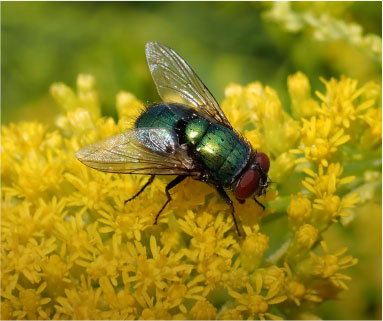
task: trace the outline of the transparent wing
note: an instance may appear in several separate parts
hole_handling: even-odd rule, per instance
[[[232,127],[216,100],[192,69],[174,50],[158,42],[150,42],[146,44],[146,55],[151,74],[156,85],[159,94],[164,102],[174,102],[188,105],[199,111],[202,111],[221,123],[232,129]]]
[[[195,171],[192,159],[187,154],[187,153],[178,143],[177,137],[171,132],[164,129],[141,128],[128,131],[108,138],[102,141],[81,148],[76,154],[79,161],[88,166],[97,170],[114,173],[132,174],[171,175],[182,175],[197,176],[198,172]]]

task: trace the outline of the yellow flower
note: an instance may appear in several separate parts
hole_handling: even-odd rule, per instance
[[[229,84],[225,90],[225,94],[226,98],[222,103],[222,108],[230,121],[234,128],[243,128],[249,121],[251,117],[257,117],[251,115],[250,108],[252,102],[247,96],[247,90],[241,86],[236,84]],[[236,106],[241,106],[241,108],[236,108]]]
[[[138,100],[133,94],[126,92],[121,91],[117,94],[116,99],[116,106],[119,118],[119,127],[123,130],[133,127],[134,121],[139,114],[144,108],[144,106],[141,101]]]
[[[307,251],[310,250],[317,240],[318,236],[318,229],[313,226],[309,224],[305,224],[300,226],[298,230],[295,233],[293,239],[290,244],[288,249],[287,256],[292,263],[296,262],[307,254]]]
[[[369,108],[374,104],[374,100],[370,99],[358,105],[356,101],[358,97],[362,94],[365,89],[364,87],[357,89],[357,81],[346,77],[341,77],[340,81],[333,78],[327,81],[321,78],[321,81],[326,85],[326,96],[322,95],[320,92],[316,92],[317,96],[323,101],[321,108],[317,110],[320,114],[325,115],[334,122],[335,126],[340,126],[348,129],[352,122],[356,120],[358,114]]]
[[[301,72],[297,72],[296,74],[289,76],[287,82],[289,94],[291,101],[291,106],[292,112],[295,118],[299,119],[302,117],[308,118],[314,115],[319,106],[315,100],[311,98],[311,87],[308,79],[306,75]]]
[[[85,108],[89,113],[93,121],[100,117],[100,106],[97,93],[94,88],[95,84],[95,80],[93,76],[85,74],[80,74],[77,79],[77,91],[75,94],[69,87],[62,83],[56,83],[51,86],[50,90],[53,97],[59,105],[67,111],[72,111],[79,107]]]
[[[248,227],[244,227],[246,234],[246,238],[243,243],[240,254],[241,262],[243,268],[249,272],[251,272],[260,265],[264,254],[268,248],[268,243],[269,239],[268,236],[258,232],[260,226],[255,226],[254,232]]]
[[[290,225],[293,230],[306,222],[310,220],[311,216],[312,206],[310,201],[307,197],[307,195],[303,195],[299,192],[296,198],[292,195],[290,196],[291,200],[290,199],[290,204],[287,209],[288,220]]]
[[[338,185],[347,184],[354,180],[355,176],[349,176],[344,178],[340,178],[343,172],[343,167],[338,163],[328,165],[326,171],[320,164],[318,170],[318,174],[309,169],[305,167],[304,172],[311,177],[306,177],[302,184],[314,195],[318,198],[322,198],[328,195],[333,195],[336,191]]]
[[[337,221],[337,217],[341,217],[348,216],[348,213],[343,209],[354,208],[356,203],[360,202],[360,198],[357,193],[353,193],[341,198],[339,196],[329,195],[326,196],[321,199],[316,199],[313,207],[319,210],[321,214],[318,214],[329,218],[335,222]]]
[[[59,255],[54,254],[48,257],[47,257],[43,264],[42,263],[43,277],[47,284],[47,292],[53,297],[63,294],[64,290],[71,282],[69,272],[73,265],[69,263],[68,264],[63,261]]]
[[[274,304],[278,304],[286,300],[287,297],[285,295],[277,296],[279,290],[275,288],[270,288],[265,296],[261,296],[261,291],[263,283],[262,276],[258,273],[256,283],[255,292],[253,287],[248,283],[246,285],[246,293],[241,294],[237,292],[232,289],[228,289],[229,294],[238,302],[236,309],[246,315],[251,319],[258,318],[262,320],[266,317],[273,320],[278,320],[283,319],[278,316],[268,312],[269,306]]]
[[[7,301],[1,300],[1,308],[0,312],[1,314],[1,320],[10,320],[12,317],[12,313],[10,301]]]
[[[129,287],[129,282],[127,282],[128,275],[125,270],[122,274],[124,288],[118,291],[116,291],[109,279],[103,275],[99,279],[99,283],[102,290],[102,294],[110,309],[110,310],[101,312],[103,319],[126,319],[131,318],[135,315],[136,311],[136,301],[134,297],[131,293]]]
[[[185,220],[179,220],[180,229],[191,236],[190,245],[188,249],[184,252],[189,259],[196,264],[196,269],[205,284],[204,295],[206,295],[215,287],[224,285],[225,283],[238,282],[242,279],[235,279],[234,275],[241,274],[241,270],[238,270],[238,265],[232,265],[232,260],[235,253],[238,252],[238,243],[233,239],[232,235],[226,235],[227,232],[232,229],[232,222],[224,222],[224,213],[219,213],[215,218],[206,212],[203,212],[197,215],[192,211],[188,211]]]
[[[153,235],[150,239],[150,249],[152,254],[152,258],[148,258],[146,252],[146,248],[136,241],[134,245],[131,243],[127,243],[127,249],[131,257],[128,262],[130,263],[127,270],[135,275],[129,278],[130,281],[135,281],[135,285],[134,288],[144,291],[153,291],[157,288],[162,291],[167,286],[167,282],[171,282],[183,280],[189,275],[193,267],[192,265],[181,263],[181,260],[184,255],[183,253],[174,254],[169,248],[160,249]]]
[[[345,144],[350,139],[350,135],[344,135],[344,128],[339,129],[335,128],[333,122],[330,118],[319,117],[319,118],[313,116],[309,121],[303,118],[303,127],[301,130],[301,145],[296,149],[291,151],[297,154],[304,153],[304,157],[297,160],[300,163],[309,160],[319,163],[324,166],[328,165],[329,160],[331,160],[334,153],[337,152],[339,146]]]
[[[243,318],[241,314],[238,310],[234,309],[226,309],[228,310],[224,310],[218,317],[219,320],[243,320]]]
[[[323,256],[319,256],[312,252],[310,252],[310,257],[309,262],[311,273],[312,275],[317,276],[323,279],[327,279],[333,284],[337,287],[344,289],[349,289],[344,282],[344,280],[350,280],[352,279],[348,276],[338,272],[345,269],[357,264],[358,260],[354,258],[350,255],[342,257],[346,252],[348,248],[343,248],[339,250],[333,254],[330,254],[329,250],[326,243],[322,240],[321,244],[324,254]]]
[[[297,231],[296,236],[297,243],[300,247],[309,249],[313,246],[317,239],[318,231],[312,226],[308,224],[304,224],[306,225],[301,226],[299,230]]]
[[[241,130],[257,150],[268,153],[271,160],[270,177],[271,183],[266,194],[256,198],[266,206],[265,211],[252,200],[241,204],[234,199],[236,217],[244,236],[237,236],[228,207],[208,184],[188,179],[172,190],[172,201],[161,215],[157,226],[153,224],[155,216],[166,200],[164,192],[168,177],[158,177],[140,196],[125,204],[147,181],[148,177],[102,173],[86,167],[76,160],[74,153],[82,146],[126,130],[144,106],[134,95],[126,92],[118,93],[116,102],[119,119],[117,123],[111,118],[102,117],[94,77],[80,74],[75,91],[63,84],[53,84],[50,91],[63,111],[51,129],[36,122],[12,124],[2,127],[1,158],[2,162],[1,225],[1,268],[2,318],[57,319],[209,319],[280,318],[289,316],[289,312],[309,300],[313,304],[326,299],[333,289],[347,289],[344,281],[350,278],[342,271],[357,263],[355,258],[343,256],[344,250],[330,254],[322,241],[324,255],[312,254],[318,241],[326,237],[323,231],[339,218],[356,215],[350,211],[360,203],[373,199],[380,185],[381,173],[375,165],[367,172],[355,171],[353,162],[378,162],[373,153],[351,152],[359,143],[370,140],[360,151],[375,148],[381,139],[381,120],[378,116],[379,85],[369,83],[358,89],[356,83],[345,78],[326,82],[325,103],[321,106],[311,97],[309,80],[301,72],[289,77],[288,84],[294,118],[285,111],[276,91],[256,81],[244,87],[233,83],[227,87],[223,107],[235,127]],[[275,220],[283,230],[277,230],[268,223]],[[343,178],[343,167],[348,174]]]
[[[259,272],[262,275],[263,279],[263,286],[265,289],[269,289],[273,288],[275,289],[282,290],[284,286],[285,282],[285,273],[283,268],[278,267],[274,265],[264,269],[259,269],[252,275],[251,279],[251,283],[253,286],[256,285],[256,280],[258,276]]]
[[[70,289],[69,288],[65,289],[65,296],[59,297],[56,300],[58,304],[55,307],[56,311],[55,318],[74,319],[96,319],[100,315],[101,309],[101,302],[100,297],[102,291],[100,287],[94,289],[89,278],[86,279],[84,275],[81,275],[80,280],[80,284],[78,287]]]
[[[306,286],[298,280],[296,276],[293,276],[293,272],[287,264],[285,264],[285,269],[287,274],[286,287],[286,294],[289,300],[292,300],[298,306],[300,306],[302,300],[305,300],[313,302],[321,302],[322,298],[318,294],[316,290]]]
[[[365,123],[366,122],[369,127],[365,130],[361,138],[361,146],[365,149],[370,149],[376,146],[381,143],[382,137],[382,107],[375,109],[368,109],[366,113],[358,118],[362,119]]]
[[[216,311],[215,307],[209,302],[207,301],[197,301],[190,311],[189,316],[191,320],[215,320],[216,318]]]
[[[21,285],[17,285],[16,287],[18,291],[18,297],[12,296],[8,297],[15,307],[12,314],[14,319],[26,319],[24,318],[33,319],[45,319],[49,317],[49,313],[43,305],[47,304],[52,300],[49,298],[42,298],[41,294],[46,287],[46,283],[43,283],[36,288],[38,289],[24,289]]]
[[[144,309],[139,320],[167,320],[171,319],[171,316],[169,312],[168,312],[164,309],[160,307],[153,307],[149,309],[149,308]]]

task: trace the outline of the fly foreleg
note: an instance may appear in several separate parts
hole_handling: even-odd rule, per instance
[[[262,207],[263,210],[265,210],[265,206],[261,203],[254,197],[253,200],[261,207]]]
[[[241,236],[236,219],[234,212],[234,206],[232,201],[225,191],[221,186],[216,186],[216,188],[218,192],[220,195],[230,207],[231,211],[231,213],[236,229],[239,237],[240,236]]]
[[[170,201],[172,200],[169,190],[173,188],[184,180],[187,176],[178,175],[174,180],[167,184],[165,191],[166,194],[168,199],[167,200],[158,213],[157,213],[154,224],[157,225],[158,219],[160,215]]]
[[[127,200],[124,201],[124,205],[126,205],[126,204],[134,199],[140,195],[146,188],[147,187],[152,183],[155,177],[155,175],[151,175],[149,179],[139,191],[132,197]]]

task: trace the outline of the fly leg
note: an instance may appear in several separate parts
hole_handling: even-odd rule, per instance
[[[167,200],[158,213],[157,213],[154,224],[157,225],[158,219],[160,215],[167,205],[171,200],[172,199],[170,194],[169,191],[169,190],[173,188],[184,180],[187,176],[178,175],[174,180],[173,180],[169,183],[167,185],[165,189],[166,194],[168,199]]]
[[[265,206],[261,203],[254,197],[253,200],[261,207],[262,207],[263,210],[265,210]]]
[[[216,189],[220,195],[230,207],[231,211],[231,214],[238,234],[238,236],[241,236],[236,219],[234,212],[234,206],[232,201],[225,191],[221,186],[216,186]]]
[[[132,197],[127,200],[124,201],[124,205],[126,205],[126,204],[134,199],[140,195],[146,188],[148,186],[152,183],[155,177],[155,175],[151,175],[149,179],[139,191]]]

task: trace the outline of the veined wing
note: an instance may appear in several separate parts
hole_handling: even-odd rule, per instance
[[[106,138],[106,139],[84,147],[76,152],[77,159],[86,165],[97,170],[114,173],[133,174],[162,175],[181,175],[198,176],[198,172],[195,171],[192,159],[188,156],[186,152],[178,143],[177,137],[171,132],[164,129],[141,128],[128,131]]]
[[[146,44],[146,55],[151,74],[156,85],[159,94],[164,102],[173,102],[185,104],[199,111],[202,111],[226,126],[231,129],[232,127],[216,100],[192,69],[174,50],[158,42],[150,42]]]

